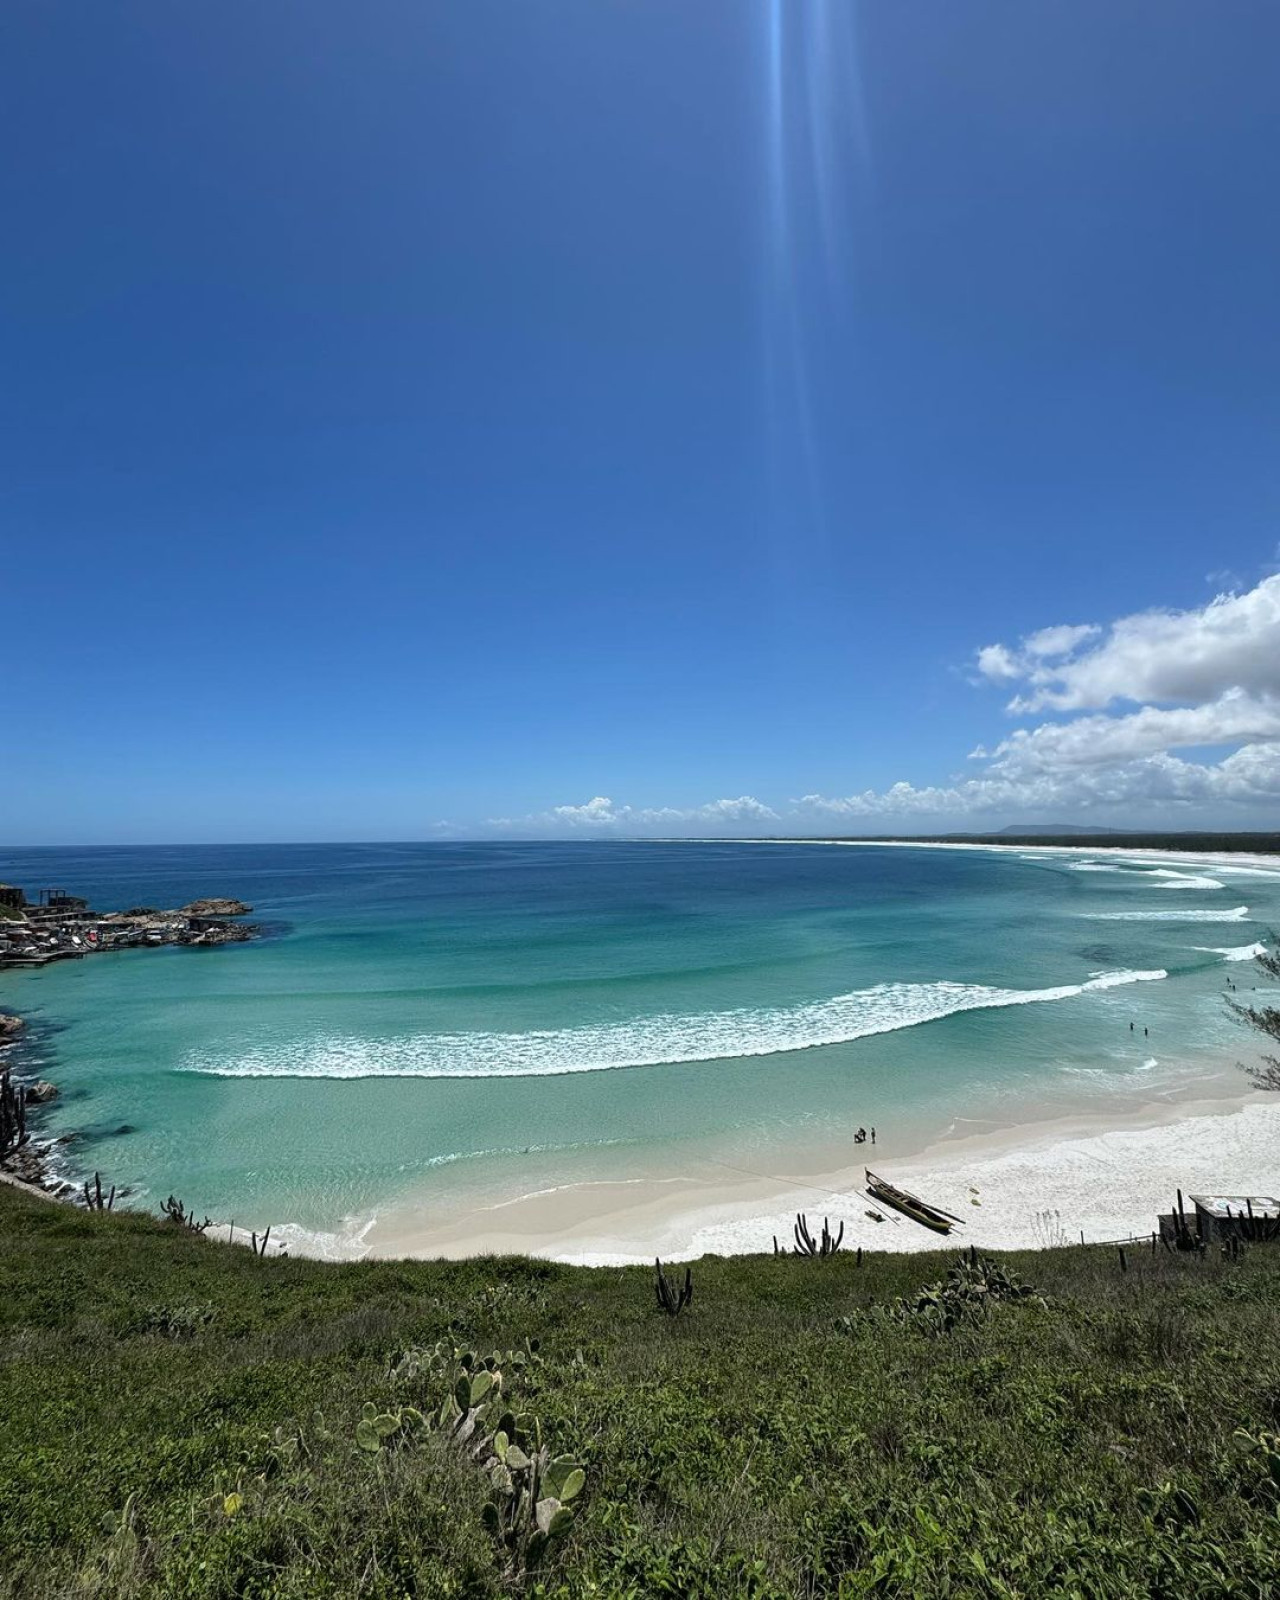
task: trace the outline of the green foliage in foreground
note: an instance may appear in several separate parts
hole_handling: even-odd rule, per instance
[[[1019,1254],[948,1280],[958,1253],[820,1261],[768,1256],[697,1264],[697,1301],[677,1319],[655,1307],[652,1270],[583,1270],[518,1259],[335,1266],[295,1259],[260,1259],[137,1215],[88,1215],[0,1191],[0,1596],[298,1597],[347,1596],[779,1596],[1262,1597],[1280,1595],[1280,1248],[1256,1246],[1240,1262],[1133,1252],[1122,1275],[1113,1249]],[[496,1454],[516,1485],[537,1450],[552,1499],[574,1501],[534,1564],[510,1501],[495,1507]],[[485,1465],[459,1445],[462,1409],[489,1407],[495,1369],[516,1431],[483,1416]],[[982,1313],[938,1317],[933,1297],[952,1283],[951,1299],[983,1297]]]

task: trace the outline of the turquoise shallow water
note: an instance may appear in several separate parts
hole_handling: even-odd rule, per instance
[[[0,881],[63,885],[105,908],[231,893],[252,901],[269,937],[241,948],[128,952],[0,977],[0,1003],[34,1018],[29,1054],[63,1089],[53,1124],[78,1136],[66,1158],[131,1186],[140,1203],[175,1192],[217,1216],[329,1232],[413,1196],[491,1196],[565,1176],[614,1175],[712,1148],[762,1162],[771,1149],[841,1138],[858,1123],[936,1131],[965,1119],[1014,1118],[1173,1083],[1204,1059],[1248,1053],[1222,1002],[1225,979],[1251,970],[1233,957],[1280,922],[1280,872],[1225,866],[977,851],[696,843],[576,843],[9,851],[0,855]]]

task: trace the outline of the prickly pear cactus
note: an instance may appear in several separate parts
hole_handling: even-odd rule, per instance
[[[445,1379],[445,1393],[438,1407],[427,1413],[423,1423],[488,1474],[491,1496],[483,1511],[485,1524],[506,1550],[509,1576],[515,1579],[542,1558],[548,1548],[568,1531],[574,1516],[570,1503],[579,1496],[585,1485],[585,1468],[571,1456],[552,1456],[536,1420],[513,1410],[508,1401],[502,1362],[508,1361],[518,1370],[536,1359],[536,1346],[527,1342],[523,1351],[481,1357],[472,1351],[452,1351],[448,1363],[436,1363],[433,1369]],[[380,1416],[369,1406],[356,1435],[368,1448],[379,1449],[383,1440],[371,1441],[394,1412]],[[433,1365],[413,1352],[408,1365],[419,1369]],[[401,1375],[408,1370],[404,1356],[393,1370]]]
[[[404,1407],[392,1412],[379,1413],[373,1403],[366,1403],[356,1427],[356,1442],[363,1449],[373,1454],[381,1452],[388,1441],[395,1439],[397,1435],[407,1436],[414,1428],[424,1426],[425,1420],[422,1413],[411,1407]]]

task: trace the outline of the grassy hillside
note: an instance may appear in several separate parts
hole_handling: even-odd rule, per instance
[[[997,1303],[946,1331],[936,1310],[891,1312],[957,1261],[957,1251],[926,1257],[708,1260],[694,1267],[694,1305],[676,1320],[661,1315],[646,1271],[576,1269],[517,1259],[450,1264],[329,1264],[257,1258],[141,1217],[86,1215],[0,1189],[0,1594],[8,1596],[660,1596],[1272,1596],[1280,1591],[1280,1409],[1280,1249],[1256,1246],[1238,1263],[1134,1253],[1122,1275],[1114,1250],[1066,1250],[1001,1258],[1040,1294]],[[435,1424],[418,1424],[404,1407],[435,1414],[460,1376],[451,1349],[519,1351],[536,1339],[533,1355],[503,1357],[504,1395],[530,1454],[540,1442],[586,1469],[572,1525],[536,1560],[491,1529],[491,1478]]]

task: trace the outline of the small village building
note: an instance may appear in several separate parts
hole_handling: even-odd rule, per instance
[[[46,889],[39,892],[37,906],[29,908],[28,914],[34,921],[63,923],[90,920],[96,920],[96,913],[92,912],[86,899],[72,895],[61,889]]]
[[[87,900],[70,894],[62,889],[47,889],[39,891],[39,907],[60,913],[82,911],[88,907]]]
[[[1159,1218],[1161,1235],[1168,1241],[1176,1240],[1180,1221],[1191,1234],[1206,1245],[1227,1244],[1233,1237],[1245,1242],[1280,1239],[1280,1200],[1273,1196],[1217,1195],[1187,1195],[1190,1209],[1163,1215]]]

